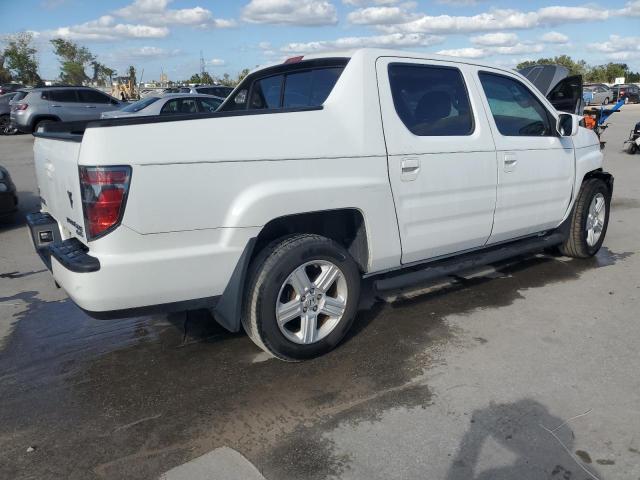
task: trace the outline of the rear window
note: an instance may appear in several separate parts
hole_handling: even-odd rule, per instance
[[[23,99],[27,96],[28,92],[22,91],[20,91],[15,94],[15,96],[10,100],[13,101],[19,101]]]
[[[160,99],[157,97],[148,97],[128,105],[121,109],[121,111],[126,112],[133,113],[138,112],[147,107],[155,102]]]
[[[340,77],[347,62],[346,59],[322,59],[326,62],[321,66],[313,68],[300,64],[281,73],[276,73],[261,78],[249,79],[236,89],[236,93],[225,102],[219,111],[250,110],[275,110],[283,108],[315,107],[323,105]],[[327,65],[326,60],[332,61],[334,65]]]
[[[198,93],[202,94],[206,94],[220,97],[225,98],[234,90],[229,87],[201,87],[196,89]]]

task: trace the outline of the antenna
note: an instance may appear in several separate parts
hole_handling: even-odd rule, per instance
[[[204,74],[205,72],[205,63],[202,50],[200,52],[200,73],[201,79]]]

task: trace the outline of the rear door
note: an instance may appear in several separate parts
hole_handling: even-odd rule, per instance
[[[469,80],[468,66],[454,63],[405,58],[380,57],[376,63],[383,125],[388,154],[389,175],[399,223],[402,246],[402,262],[406,264],[483,246],[490,236],[496,199],[496,151],[475,83]]]
[[[574,180],[574,151],[571,137],[560,137],[556,132],[554,114],[548,109],[537,91],[532,90],[516,76],[506,72],[483,68],[477,68],[478,87],[484,92],[483,99],[494,136],[498,157],[498,180],[497,201],[493,229],[489,243],[494,243],[527,235],[556,227],[562,220],[570,203]]]

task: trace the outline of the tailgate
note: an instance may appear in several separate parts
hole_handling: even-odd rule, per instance
[[[56,219],[62,228],[63,238],[76,237],[86,244],[78,167],[78,160],[81,146],[80,142],[41,138],[36,138],[34,146],[34,158],[36,175],[43,209]]]

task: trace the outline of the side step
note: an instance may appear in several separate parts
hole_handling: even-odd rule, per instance
[[[398,271],[385,274],[373,283],[377,291],[389,291],[400,290],[417,285],[429,282],[436,279],[507,259],[520,255],[540,251],[558,245],[564,241],[565,233],[557,232],[548,235],[520,240],[440,260]]]

